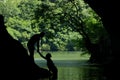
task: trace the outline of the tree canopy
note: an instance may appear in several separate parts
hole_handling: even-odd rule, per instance
[[[6,23],[7,28],[9,32],[13,37],[19,41],[26,47],[26,44],[30,37],[31,36],[42,31],[45,31],[47,35],[44,37],[43,42],[43,49],[46,50],[50,50],[54,51],[61,50],[85,50],[85,47],[83,43],[83,38],[86,34],[90,38],[91,42],[96,43],[97,43],[100,37],[104,35],[103,34],[107,35],[105,30],[102,25],[100,17],[86,4],[85,4],[83,0],[73,0],[75,1],[69,0],[56,0],[52,1],[46,0],[45,1],[41,0],[4,0],[0,2],[0,14],[1,14],[5,15]]]

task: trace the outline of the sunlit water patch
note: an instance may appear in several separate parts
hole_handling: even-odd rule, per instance
[[[90,66],[87,62],[86,64],[86,61],[81,61],[77,60],[71,61],[73,60],[55,60],[54,62],[58,69],[58,79],[56,80],[103,80],[102,73],[101,75],[102,71],[100,68],[99,68],[95,66],[91,65]],[[36,60],[36,65],[37,63],[40,67],[47,68],[46,63],[46,61],[42,60]]]

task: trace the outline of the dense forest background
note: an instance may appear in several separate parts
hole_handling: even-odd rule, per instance
[[[42,31],[44,31],[46,34],[43,40],[42,50],[43,48],[43,50],[58,51],[58,50],[65,51],[87,51],[87,50],[84,44],[85,43],[84,38],[89,37],[92,43],[98,43],[101,38],[105,40],[108,40],[108,37],[106,32],[102,25],[100,17],[86,4],[82,1],[84,0],[77,0],[73,1],[69,0],[3,0],[1,1],[0,2],[0,14],[3,14],[5,17],[5,24],[7,27],[8,32],[16,39],[19,41],[26,47],[26,45],[28,41],[31,36]]]

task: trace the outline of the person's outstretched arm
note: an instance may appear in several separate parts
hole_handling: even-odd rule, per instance
[[[42,58],[46,59],[47,58],[43,56],[41,52],[38,52]]]
[[[38,52],[42,53],[39,51],[39,47],[41,47],[40,42],[38,39],[37,44],[37,52],[40,53]]]

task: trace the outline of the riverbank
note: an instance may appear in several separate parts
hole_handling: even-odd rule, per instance
[[[50,52],[52,56],[52,60],[88,60],[90,56],[89,54],[84,54],[83,56],[82,52],[78,51],[58,51],[56,52]],[[41,57],[40,56],[37,52],[34,57],[36,58],[34,59],[41,60],[45,60]],[[42,53],[45,57],[46,53],[47,53],[49,52],[44,52]]]

